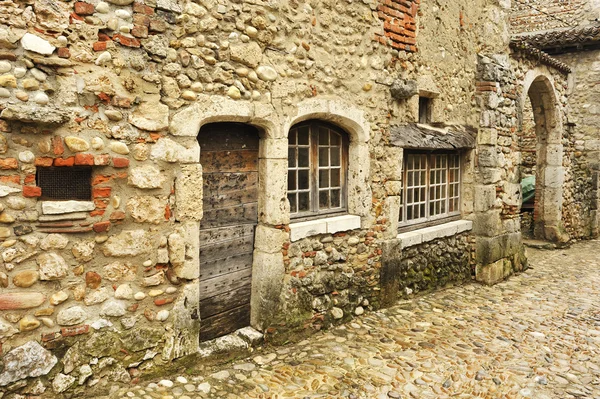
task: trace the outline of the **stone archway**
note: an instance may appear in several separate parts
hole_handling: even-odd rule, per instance
[[[521,115],[521,122],[523,118],[523,105],[530,100],[532,110],[535,134],[535,199],[533,225],[533,234],[534,238],[557,242],[568,241],[568,236],[562,227],[562,210],[564,171],[562,164],[563,155],[562,136],[562,121],[551,76],[545,71],[530,71],[524,79]]]

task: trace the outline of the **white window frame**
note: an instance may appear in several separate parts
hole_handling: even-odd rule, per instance
[[[461,153],[457,151],[405,151],[404,157],[403,172],[402,203],[399,218],[399,228],[423,224],[435,224],[461,215],[462,170]],[[445,190],[444,207],[445,211],[438,214],[432,214],[431,209],[432,201],[441,204],[440,200],[431,198],[431,190],[437,187]],[[408,220],[409,206],[421,205],[425,207],[423,214]],[[433,168],[433,160],[440,155],[446,155],[446,164],[444,169]],[[425,161],[425,166],[419,164],[420,168],[408,167],[411,158],[422,157]],[[424,173],[423,179],[419,179],[419,183],[415,184],[415,174],[418,170]],[[446,175],[444,184],[439,184],[437,178]],[[458,180],[449,180],[453,169]],[[449,211],[451,200],[455,202],[455,207],[453,211]],[[454,195],[450,196],[450,185],[454,188]],[[451,164],[450,157],[455,157],[455,164]],[[441,172],[436,175],[435,170]],[[409,186],[409,179],[413,181]],[[423,189],[417,193],[418,188]]]

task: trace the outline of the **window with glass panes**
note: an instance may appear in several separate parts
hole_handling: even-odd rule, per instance
[[[301,217],[329,213],[342,212],[346,210],[346,178],[348,141],[346,133],[334,126],[322,122],[312,121],[307,123],[303,123],[293,126],[289,133],[288,164],[288,197],[292,217]]]
[[[450,217],[460,213],[460,178],[461,174],[460,161],[460,156],[457,152],[449,153],[434,152],[430,153],[419,153],[407,152],[404,156],[404,185],[402,193],[403,204],[400,214],[400,223],[405,224],[412,224]]]

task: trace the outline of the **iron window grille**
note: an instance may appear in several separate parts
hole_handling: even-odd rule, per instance
[[[76,200],[91,201],[92,197],[91,190],[91,185],[92,167],[38,167],[36,173],[36,181],[42,192],[41,199],[52,200]]]
[[[332,125],[316,121],[294,125],[289,131],[288,164],[288,197],[292,217],[297,218],[345,212],[347,208],[347,180],[348,138],[346,133]]]
[[[403,226],[429,222],[454,216],[460,215],[461,170],[460,161],[460,154],[456,152],[448,153],[435,152],[429,153],[410,152],[405,154],[403,177],[404,181],[402,193],[403,204],[400,214],[400,225]]]

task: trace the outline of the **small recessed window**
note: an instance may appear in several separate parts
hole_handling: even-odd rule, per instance
[[[424,97],[420,96],[419,99],[419,123],[428,124],[432,122],[432,99],[428,97]]]
[[[91,201],[91,183],[92,167],[38,167],[36,177],[37,185],[42,189],[41,198],[48,200],[76,200]]]

